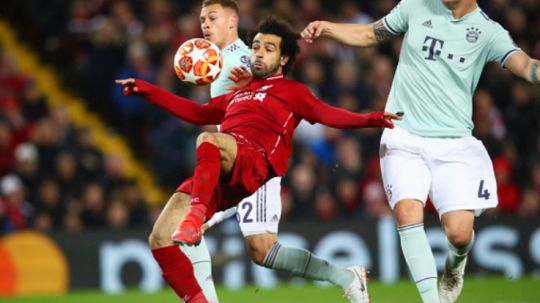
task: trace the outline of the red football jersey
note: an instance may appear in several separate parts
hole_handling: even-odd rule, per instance
[[[217,97],[210,100],[208,105],[212,107],[216,106],[225,107],[225,114],[221,123],[221,132],[237,134],[260,146],[265,150],[267,159],[271,164],[275,172],[279,175],[285,174],[288,160],[292,153],[292,138],[295,128],[303,118],[311,122],[315,122],[309,111],[319,102],[305,85],[286,79],[282,75],[278,75],[264,79],[255,79],[240,91]]]
[[[264,151],[269,162],[277,175],[284,175],[287,169],[288,160],[292,153],[292,139],[295,128],[303,118],[311,123],[317,122],[331,127],[342,128],[391,126],[390,122],[384,120],[383,113],[365,114],[359,114],[330,106],[315,97],[304,84],[284,78],[281,73],[267,78],[252,80],[248,85],[237,91],[210,99],[207,104],[198,104],[187,99],[173,95],[141,80],[137,80],[137,85],[140,94],[145,95],[146,98],[186,121],[197,125],[214,124],[221,124],[221,132],[239,135],[261,147]]]

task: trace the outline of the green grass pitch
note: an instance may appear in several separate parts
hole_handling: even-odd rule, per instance
[[[469,278],[465,282],[465,287],[458,303],[517,303],[540,302],[540,278],[525,278],[515,281],[502,278]],[[247,287],[237,291],[218,289],[221,303],[253,302],[260,303],[298,303],[302,302],[315,303],[344,303],[348,302],[342,296],[342,291],[334,287],[324,288],[317,287],[310,284],[300,286],[283,286],[273,289],[258,289],[254,287]],[[118,295],[106,295],[96,291],[80,291],[71,293],[64,296],[46,297],[18,297],[12,298],[0,297],[0,302],[5,303],[130,303],[156,303],[179,302],[175,295],[169,290],[154,294],[144,294],[134,290]],[[375,281],[369,283],[369,289],[374,303],[394,303],[421,302],[414,286],[411,282],[405,280],[399,283],[391,285],[383,285]]]

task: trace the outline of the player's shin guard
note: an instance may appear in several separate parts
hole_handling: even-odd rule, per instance
[[[194,273],[198,283],[202,290],[205,296],[210,303],[219,303],[214,283],[212,276],[212,267],[210,254],[206,245],[206,242],[203,237],[200,244],[194,246],[180,245],[180,248],[186,255],[191,261],[193,265]]]
[[[429,244],[425,233],[423,223],[400,226],[398,229],[401,241],[402,250],[410,272],[412,277],[415,282],[423,301],[427,303],[438,303],[439,299],[437,285],[437,272],[435,262],[431,248]]]
[[[276,242],[267,254],[263,262],[263,266],[273,269],[288,272],[295,276],[303,277],[309,279],[329,282],[342,288],[348,287],[354,281],[354,275],[351,271],[337,267],[325,260],[319,258],[308,251],[303,249],[282,246],[282,245]]]
[[[162,271],[164,279],[184,302],[189,303],[208,303],[200,287],[197,282],[193,272],[193,267],[191,262],[187,256],[175,245],[154,249],[152,250],[152,254],[159,265]]]

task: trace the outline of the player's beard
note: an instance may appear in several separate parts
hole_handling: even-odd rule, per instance
[[[265,63],[261,61],[256,61],[251,63],[251,72],[254,78],[256,79],[260,79],[265,78],[270,75],[272,75],[278,73],[280,66],[280,62],[278,59],[276,62],[268,67],[267,67]],[[256,63],[264,65],[264,69],[260,69],[258,70],[253,67],[255,62]]]

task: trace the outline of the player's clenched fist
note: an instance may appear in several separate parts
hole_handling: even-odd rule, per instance
[[[326,26],[326,22],[324,21],[313,21],[307,25],[301,33],[301,36],[306,42],[311,43],[320,36],[322,32],[325,28]]]

